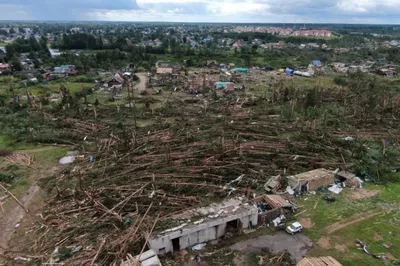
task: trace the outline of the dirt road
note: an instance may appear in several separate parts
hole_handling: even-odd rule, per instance
[[[342,221],[332,224],[325,228],[325,230],[328,234],[332,234],[337,231],[347,227],[348,226],[358,223],[364,220],[369,219],[383,213],[383,211],[379,210],[373,210],[357,215],[356,215]]]
[[[138,84],[134,87],[138,88],[139,92],[147,90],[146,89],[146,85],[148,77],[148,73],[140,72],[142,73],[137,73],[135,74],[139,77],[140,81],[139,84]]]
[[[26,214],[23,208],[14,202],[10,202],[5,208],[5,213],[0,216],[0,247],[7,248],[9,242],[16,229],[16,225],[19,224]],[[40,187],[36,185],[33,185],[26,191],[22,198],[19,199],[23,205],[29,209],[29,204],[35,197],[40,190]],[[0,248],[0,255],[4,251]],[[11,199],[8,200],[11,201]]]
[[[308,249],[313,246],[312,240],[303,234],[290,235],[284,232],[280,232],[274,235],[265,235],[250,239],[246,241],[237,243],[230,247],[232,248],[230,249],[245,252],[255,252],[260,251],[263,249],[267,249],[274,253],[280,253],[286,250],[290,254],[292,261],[299,262],[306,254]]]
[[[21,223],[24,217],[28,215],[36,215],[32,212],[26,213],[24,209],[20,206],[12,199],[9,196],[3,203],[4,212],[0,211],[0,254],[4,254],[5,250],[9,247],[9,243],[17,229],[16,225]],[[23,179],[28,180],[33,183],[22,195],[18,197],[20,202],[29,210],[29,208],[38,209],[43,203],[42,201],[38,201],[41,190],[36,181],[45,176],[48,176],[53,174],[60,169],[56,166],[36,164],[34,169],[31,169]],[[30,150],[22,150],[17,152],[27,152],[32,153],[54,149],[54,147],[44,147]],[[0,257],[0,264],[2,261],[1,255]]]

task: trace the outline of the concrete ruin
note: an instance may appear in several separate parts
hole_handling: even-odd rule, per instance
[[[225,201],[219,204],[213,204],[208,207],[203,207],[187,211],[171,218],[177,221],[185,221],[178,226],[154,235],[150,237],[149,242],[150,248],[160,255],[172,252],[176,252],[194,245],[217,239],[224,236],[228,231],[239,231],[257,225],[258,221],[258,211],[256,207],[245,202],[240,198],[233,198]],[[192,217],[196,217],[196,221],[191,221]]]

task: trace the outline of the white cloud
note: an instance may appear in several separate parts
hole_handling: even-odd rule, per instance
[[[49,2],[48,0],[0,0],[0,19],[36,19],[41,20],[52,19],[65,20],[69,19],[88,20],[147,21],[207,22],[274,22],[289,23],[294,22],[301,23],[305,22],[326,23],[400,23],[400,0],[285,0],[281,1],[273,0],[57,0]]]
[[[7,4],[1,4],[0,2],[0,16],[1,20],[27,20],[32,19],[32,17],[29,11],[23,5]]]

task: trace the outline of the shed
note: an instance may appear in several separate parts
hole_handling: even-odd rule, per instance
[[[329,185],[334,183],[334,172],[321,168],[288,177],[288,182],[292,189],[299,192],[306,191],[314,191],[321,187],[325,187]]]
[[[215,85],[216,89],[234,89],[234,83],[230,82],[216,82]]]
[[[218,69],[219,66],[217,61],[215,60],[207,60],[206,65],[207,67],[215,69]]]
[[[285,73],[290,75],[294,75],[295,71],[293,69],[287,68],[284,70]]]
[[[326,256],[328,257],[316,257],[304,258],[299,262],[295,265],[298,266],[343,266],[339,262],[332,257],[330,256]]]
[[[313,60],[312,62],[313,66],[318,67],[322,67],[322,62],[319,60]]]
[[[248,73],[248,68],[235,68],[231,69],[231,72],[246,73]]]

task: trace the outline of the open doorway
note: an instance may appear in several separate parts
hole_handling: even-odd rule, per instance
[[[180,247],[179,238],[174,238],[176,239],[172,239],[173,251],[175,252],[180,251]]]
[[[227,222],[226,227],[226,232],[235,233],[239,232],[242,227],[242,223],[241,223],[240,219],[235,219],[237,220],[234,220]]]

